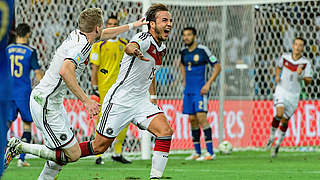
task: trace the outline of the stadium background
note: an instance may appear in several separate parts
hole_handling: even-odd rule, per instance
[[[230,5],[224,6],[216,1],[204,1],[183,3],[179,1],[161,1],[169,5],[174,21],[173,30],[167,43],[167,55],[163,63],[163,67],[156,74],[159,102],[175,132],[172,144],[172,149],[179,150],[192,150],[192,143],[187,115],[182,114],[182,109],[183,88],[179,71],[179,50],[184,47],[181,35],[183,27],[194,26],[198,31],[198,43],[208,46],[221,62],[224,72],[210,89],[210,96],[208,118],[213,128],[214,145],[217,146],[219,138],[230,141],[235,148],[259,148],[263,146],[267,139],[273,114],[272,94],[274,89],[275,60],[284,52],[290,51],[292,41],[295,36],[302,36],[307,39],[304,55],[312,61],[314,72],[314,80],[312,85],[303,88],[298,109],[290,122],[288,134],[282,145],[296,149],[303,147],[314,147],[320,144],[320,135],[319,78],[320,58],[319,54],[320,32],[320,18],[319,1],[311,1],[265,4],[254,5],[259,1],[249,1],[235,5],[235,1],[230,0]],[[121,24],[125,24],[136,20],[142,17],[144,2],[101,0],[80,1],[72,0],[35,0],[29,1],[15,0],[16,24],[26,22],[30,24],[33,31],[31,37],[30,44],[38,50],[40,62],[43,70],[47,69],[54,51],[72,30],[77,27],[77,17],[83,9],[90,7],[100,7],[104,12],[104,18],[111,14],[118,15]],[[94,132],[94,119],[90,119],[83,106],[69,91],[64,103],[71,123],[75,130],[79,141],[90,138]],[[131,125],[125,145],[127,152],[139,152],[141,132]],[[86,72],[80,78],[81,85],[89,94],[90,86],[90,72],[88,67]],[[21,136],[23,128],[20,118],[14,123],[9,134],[13,136]],[[35,143],[42,143],[41,135],[33,125],[33,135]],[[128,40],[141,28],[121,35]],[[223,127],[221,125],[221,116],[223,116]],[[223,104],[223,115],[220,110]]]

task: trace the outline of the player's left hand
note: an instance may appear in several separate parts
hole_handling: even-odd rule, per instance
[[[208,92],[210,88],[210,85],[206,83],[201,89],[200,93],[202,94],[200,95],[206,95]]]
[[[301,75],[302,73],[302,66],[298,66],[297,71],[298,75]]]
[[[135,22],[133,22],[133,26],[134,28],[145,25],[149,24],[149,21],[143,22],[146,18],[144,17]]]

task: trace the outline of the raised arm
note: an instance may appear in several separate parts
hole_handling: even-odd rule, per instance
[[[107,40],[115,37],[119,34],[123,33],[133,28],[135,28],[144,25],[146,25],[150,22],[142,22],[146,19],[145,18],[141,18],[141,19],[132,23],[116,27],[111,28],[107,28],[102,31],[101,38],[103,40]]]

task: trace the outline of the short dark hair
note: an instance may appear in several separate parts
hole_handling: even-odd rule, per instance
[[[110,15],[109,17],[108,15],[108,18],[105,22],[105,26],[110,19],[114,19],[118,21],[119,23],[118,17],[114,15]]]
[[[195,35],[197,34],[197,32],[195,28],[193,27],[186,27],[184,28],[182,33],[187,30],[193,31],[192,32],[192,34]]]
[[[146,18],[146,21],[154,21],[155,23],[156,19],[156,16],[157,12],[162,11],[169,11],[166,5],[159,3],[157,4],[155,4],[151,5],[145,14]],[[150,29],[150,24],[148,24],[148,29]]]
[[[306,45],[306,40],[302,37],[297,37],[294,39],[294,43],[296,40],[300,40],[303,41],[304,45]]]
[[[22,23],[18,25],[16,29],[16,33],[18,37],[24,37],[29,33],[31,32],[31,29],[29,25],[25,23]]]

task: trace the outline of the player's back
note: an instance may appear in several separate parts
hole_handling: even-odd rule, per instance
[[[209,49],[205,46],[199,44],[194,50],[190,52],[187,48],[182,49],[181,52],[181,61],[182,63],[185,67],[185,71],[186,73],[185,78],[186,82],[185,93],[200,93],[200,90],[207,80],[208,72],[207,74],[208,70],[207,64],[214,64],[216,63],[216,59],[210,59],[210,57],[214,57],[211,53]]]
[[[69,60],[73,62],[76,66],[75,72],[77,77],[82,73],[88,63],[88,58],[91,49],[91,45],[88,41],[85,35],[78,30],[73,30],[69,35],[57,49],[54,55],[49,67],[44,76],[38,85],[34,88],[35,94],[38,98],[39,103],[43,105],[47,103],[55,105],[60,105],[63,101],[64,96],[67,88],[59,73],[62,66],[65,60]]]
[[[157,70],[161,66],[164,55],[165,57],[166,46],[162,43],[160,47],[157,44],[153,37],[149,33],[145,32],[137,33],[130,42],[138,44],[145,58],[149,59],[151,61],[145,61],[141,60],[134,56],[130,56],[125,53],[121,63],[119,74],[116,82],[109,90],[105,99],[107,99],[113,103],[120,104],[126,106],[133,106],[137,104],[140,100],[146,98],[148,94],[148,90]]]
[[[294,94],[299,95],[301,90],[299,76],[297,72],[297,67],[302,67],[302,77],[306,77],[307,76],[311,73],[311,77],[312,76],[312,72],[311,63],[308,59],[303,56],[297,60],[293,60],[292,55],[291,53],[284,53],[281,57],[278,63],[278,66],[282,68],[282,69],[279,86]]]
[[[12,93],[14,94],[13,99],[28,99],[30,95],[31,91],[31,86],[30,73],[31,69],[39,69],[36,50],[26,44],[13,43],[8,46],[6,50],[7,56],[7,60],[10,62],[11,66],[11,74],[13,81],[13,86]]]

